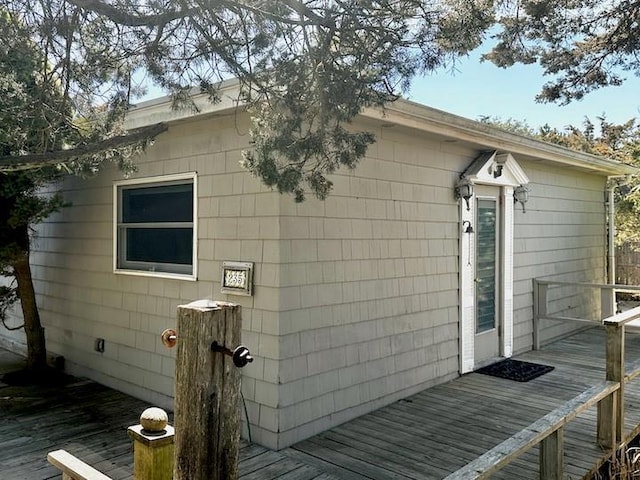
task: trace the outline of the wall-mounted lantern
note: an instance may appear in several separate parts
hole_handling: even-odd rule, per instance
[[[523,213],[526,213],[525,206],[529,198],[529,194],[530,190],[528,186],[524,185],[520,185],[514,189],[514,202],[518,202],[522,205]]]
[[[502,176],[505,165],[509,158],[508,154],[496,154],[494,163],[489,167],[489,173],[492,173],[493,178],[498,178]]]
[[[474,185],[472,181],[467,177],[462,177],[457,183],[455,187],[455,194],[457,199],[463,198],[466,203],[467,211],[471,210],[469,200],[473,195],[474,189]]]

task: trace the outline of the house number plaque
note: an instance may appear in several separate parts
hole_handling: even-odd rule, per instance
[[[229,294],[252,296],[252,288],[253,262],[244,262],[224,261],[223,264],[221,285],[222,284],[221,292]]]

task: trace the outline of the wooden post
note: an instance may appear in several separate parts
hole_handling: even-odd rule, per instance
[[[597,441],[598,445],[605,449],[612,449],[615,447],[616,427],[615,421],[616,417],[615,409],[617,404],[617,399],[618,391],[616,391],[604,398],[598,403],[597,414]]]
[[[563,427],[560,427],[541,441],[539,457],[540,477],[541,480],[563,480],[564,476],[564,434]]]
[[[175,380],[175,405],[174,420],[176,433],[175,448],[174,480],[236,480],[238,476],[240,409],[240,369],[235,366],[231,357],[220,352],[212,352],[213,341],[232,350],[239,345],[241,333],[241,310],[239,305],[208,300],[200,300],[178,308],[176,371]]]
[[[611,317],[616,314],[615,307],[615,291],[612,285],[612,288],[603,287],[600,289],[601,297],[601,319],[605,319]]]
[[[617,324],[605,326],[607,334],[606,357],[607,355],[606,364],[607,380],[619,382],[620,386],[614,398],[616,403],[615,408],[616,432],[616,446],[620,444],[624,438],[624,424],[625,414],[624,409],[625,385],[624,381],[625,369],[625,326]]]
[[[167,414],[161,409],[153,407],[144,411],[141,416],[139,425],[135,425],[128,428],[128,435],[134,440],[134,480],[172,480],[173,475],[174,441],[174,429],[167,422]]]
[[[620,386],[616,392],[600,402],[598,409],[598,440],[603,447],[616,448],[623,441],[624,435],[624,358],[625,326],[618,323],[605,323],[606,341],[606,380],[618,382]],[[608,439],[613,429],[614,438]]]

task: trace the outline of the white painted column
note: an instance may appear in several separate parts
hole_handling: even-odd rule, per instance
[[[514,224],[514,212],[513,187],[505,186],[502,190],[503,214],[504,217],[503,221],[502,276],[501,274],[502,294],[501,310],[502,316],[502,355],[507,358],[512,356],[513,352],[513,278]]]

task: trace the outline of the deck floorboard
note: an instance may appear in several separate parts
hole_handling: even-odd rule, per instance
[[[278,452],[253,444],[243,443],[240,453],[241,480],[414,480],[440,479],[468,463],[604,378],[604,335],[601,329],[592,329],[554,343],[541,350],[518,355],[519,359],[555,366],[554,370],[525,384],[472,372],[446,384],[433,387],[336,427]],[[125,428],[138,422],[139,413],[150,405],[90,381],[81,379],[62,387],[16,387],[0,384],[0,478],[8,480],[60,480],[61,474],[45,461],[47,452],[61,447],[116,480],[130,480],[132,470],[132,447]],[[604,455],[595,442],[596,408],[590,408],[565,427],[565,478],[582,479]],[[536,446],[495,475],[495,479],[528,480],[537,477],[538,451]],[[626,385],[626,427],[629,432],[640,426],[640,383],[639,379]],[[640,358],[640,334],[628,332],[626,343],[627,365]],[[21,363],[17,356],[0,349],[0,373],[16,369]]]

